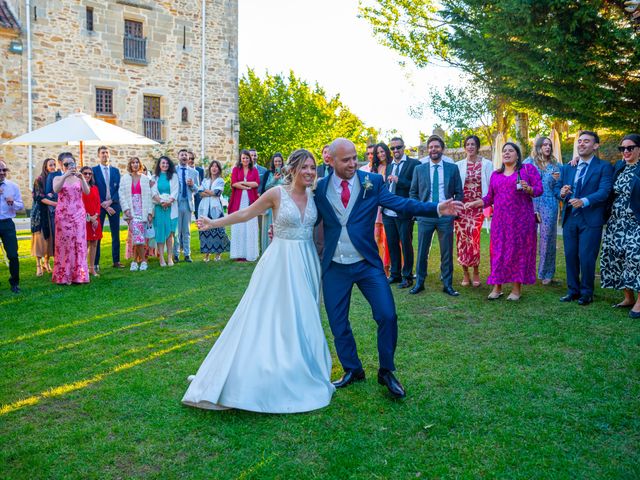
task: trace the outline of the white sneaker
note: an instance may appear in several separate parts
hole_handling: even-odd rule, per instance
[[[142,271],[146,271],[148,267],[147,262],[141,262],[139,270]]]
[[[132,262],[130,267],[130,271],[138,271],[139,269],[137,262],[133,261],[135,262]]]

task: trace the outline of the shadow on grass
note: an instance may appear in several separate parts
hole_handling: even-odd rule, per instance
[[[6,404],[0,407],[0,416],[2,416],[20,409],[38,404],[42,399],[59,397],[68,393],[82,389],[99,382],[109,376],[132,368],[165,355],[174,351],[218,336],[220,332],[217,332],[184,342],[155,352],[145,357],[118,365],[102,373],[97,374],[89,378],[51,388],[32,396],[12,403]]]

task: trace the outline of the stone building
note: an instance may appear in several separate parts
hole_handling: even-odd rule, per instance
[[[204,156],[227,162],[236,157],[239,127],[238,116],[238,67],[237,58],[238,0],[31,0],[28,13],[25,0],[0,0],[0,143],[26,132],[28,128],[27,14],[31,21],[32,60],[32,113],[34,130],[79,110],[162,142],[159,149],[120,147],[112,150],[112,160],[117,167],[124,168],[128,156],[137,154],[148,167],[152,167],[152,156],[166,149],[174,159],[179,148],[191,148],[198,158]],[[10,178],[18,182],[25,197],[29,197],[28,151],[26,147],[0,147],[0,157],[6,160],[11,170]],[[43,159],[65,150],[77,153],[77,146],[33,147],[33,177],[37,176]],[[204,96],[205,100],[203,131],[201,70],[203,58],[205,62]],[[85,151],[85,164],[93,165],[97,162],[95,148]],[[202,47],[202,3],[206,4],[204,53]]]

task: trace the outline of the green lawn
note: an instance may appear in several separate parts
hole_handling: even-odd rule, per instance
[[[391,401],[376,381],[375,325],[360,293],[353,296],[352,321],[368,380],[337,392],[330,406],[320,411],[294,415],[262,415],[239,411],[213,412],[183,407],[179,402],[186,388],[186,376],[194,373],[239,301],[253,269],[253,264],[202,262],[198,253],[192,265],[182,263],[171,269],[160,269],[155,260],[147,273],[111,270],[108,245],[103,256],[103,275],[87,286],[52,286],[49,277],[36,278],[33,259],[21,261],[23,295],[15,296],[8,291],[6,266],[0,266],[0,478],[50,479],[185,478],[225,479],[230,478],[386,478],[631,479],[640,477],[640,323],[609,307],[621,295],[597,289],[595,304],[585,308],[558,302],[564,287],[527,286],[519,303],[485,300],[490,288],[459,288],[463,294],[455,300],[443,294],[437,278],[438,254],[434,247],[426,293],[414,296],[394,288],[399,316],[398,375],[409,393],[405,401]],[[334,379],[342,372],[334,356]],[[21,253],[27,255],[28,242],[21,242]],[[564,277],[562,259],[557,278]],[[456,270],[457,286],[462,272]]]

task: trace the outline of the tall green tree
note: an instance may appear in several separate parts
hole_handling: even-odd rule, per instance
[[[338,137],[344,137],[353,141],[356,145],[358,152],[364,152],[368,137],[377,133],[366,125],[341,102],[339,96],[329,97],[319,85],[311,85],[290,72],[288,76],[267,74],[262,79],[251,69],[240,79],[239,89],[240,144],[242,148],[254,148],[260,152],[262,161],[266,162],[268,157],[276,152],[282,152],[286,156],[296,148],[306,148],[318,157],[323,146]]]
[[[436,58],[457,65],[484,85],[497,97],[504,97],[518,108],[528,108],[543,114],[576,121],[586,126],[619,129],[639,129],[640,125],[637,109],[640,102],[640,37],[621,1],[590,0],[439,0],[361,0],[361,13],[372,25],[375,33],[382,42],[422,66]]]

